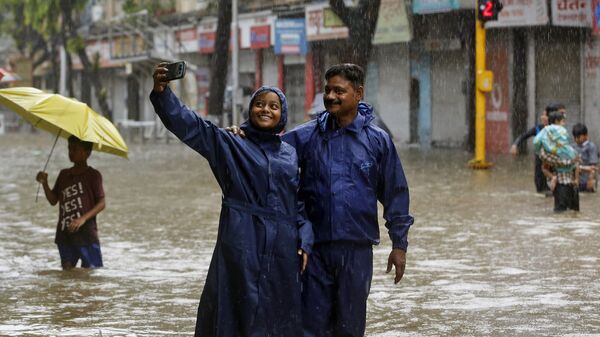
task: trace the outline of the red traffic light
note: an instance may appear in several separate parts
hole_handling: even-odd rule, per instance
[[[498,18],[498,13],[502,10],[503,6],[499,0],[478,0],[478,16],[479,20],[484,21],[482,22],[497,20]]]

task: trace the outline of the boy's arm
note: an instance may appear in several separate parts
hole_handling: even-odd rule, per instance
[[[36,179],[37,181],[42,184],[46,198],[48,201],[52,206],[56,205],[58,201],[58,197],[50,187],[49,188],[48,181],[48,174],[45,172],[41,172],[41,171],[37,173]]]
[[[105,198],[101,197],[94,207],[90,210],[78,218],[74,219],[69,223],[68,228],[71,232],[76,232],[86,221],[100,213],[105,207]]]
[[[390,238],[393,245],[391,253],[389,254],[387,272],[391,271],[392,265],[394,265],[396,270],[395,283],[399,282],[403,276],[406,260],[406,252],[408,244],[407,237],[409,229],[414,221],[413,217],[409,214],[409,192],[407,183],[400,160],[392,140],[387,135],[383,139],[383,157],[380,165],[377,190],[377,194],[378,200],[384,205],[384,212],[383,216],[386,221],[385,225],[388,229]]]

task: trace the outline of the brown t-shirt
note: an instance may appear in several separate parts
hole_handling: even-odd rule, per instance
[[[52,190],[58,197],[59,203],[59,216],[56,233],[55,243],[59,244],[80,245],[88,245],[99,242],[97,230],[96,217],[92,217],[75,232],[71,233],[68,229],[68,224],[73,220],[83,215],[94,207],[104,195],[102,179],[100,172],[89,166],[81,173],[74,175],[71,168],[61,170]]]

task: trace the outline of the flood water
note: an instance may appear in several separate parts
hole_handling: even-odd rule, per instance
[[[384,231],[382,244],[375,248],[374,277],[368,304],[367,337],[425,336],[600,336],[600,198],[598,194],[581,194],[581,213],[552,214],[552,199],[534,193],[532,156],[522,156],[515,160],[507,156],[490,157],[497,165],[490,171],[472,171],[464,165],[472,155],[458,150],[438,150],[422,153],[415,149],[402,149],[400,153],[411,190],[411,209],[416,221],[410,232],[406,273],[399,285],[394,285],[392,276],[385,273],[390,244]],[[43,165],[53,141],[49,134],[21,134],[0,135],[0,336],[189,336],[193,334],[197,307],[216,237],[220,200],[220,191],[204,159],[178,142],[130,144],[130,160],[95,152],[88,162],[103,173],[107,206],[98,219],[105,269],[62,272],[53,236],[59,208],[49,206],[41,191],[39,202],[34,202],[37,186],[34,177]],[[54,182],[60,168],[69,166],[65,141],[61,139],[48,168],[50,184]]]

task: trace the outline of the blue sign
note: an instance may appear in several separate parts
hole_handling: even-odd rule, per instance
[[[275,23],[275,44],[274,48],[275,54],[288,54],[305,55],[307,51],[306,33],[305,26],[305,18],[299,19],[277,19]]]
[[[459,0],[413,0],[413,13],[418,14],[439,13],[444,12],[448,12],[454,10],[459,9],[460,5]]]

